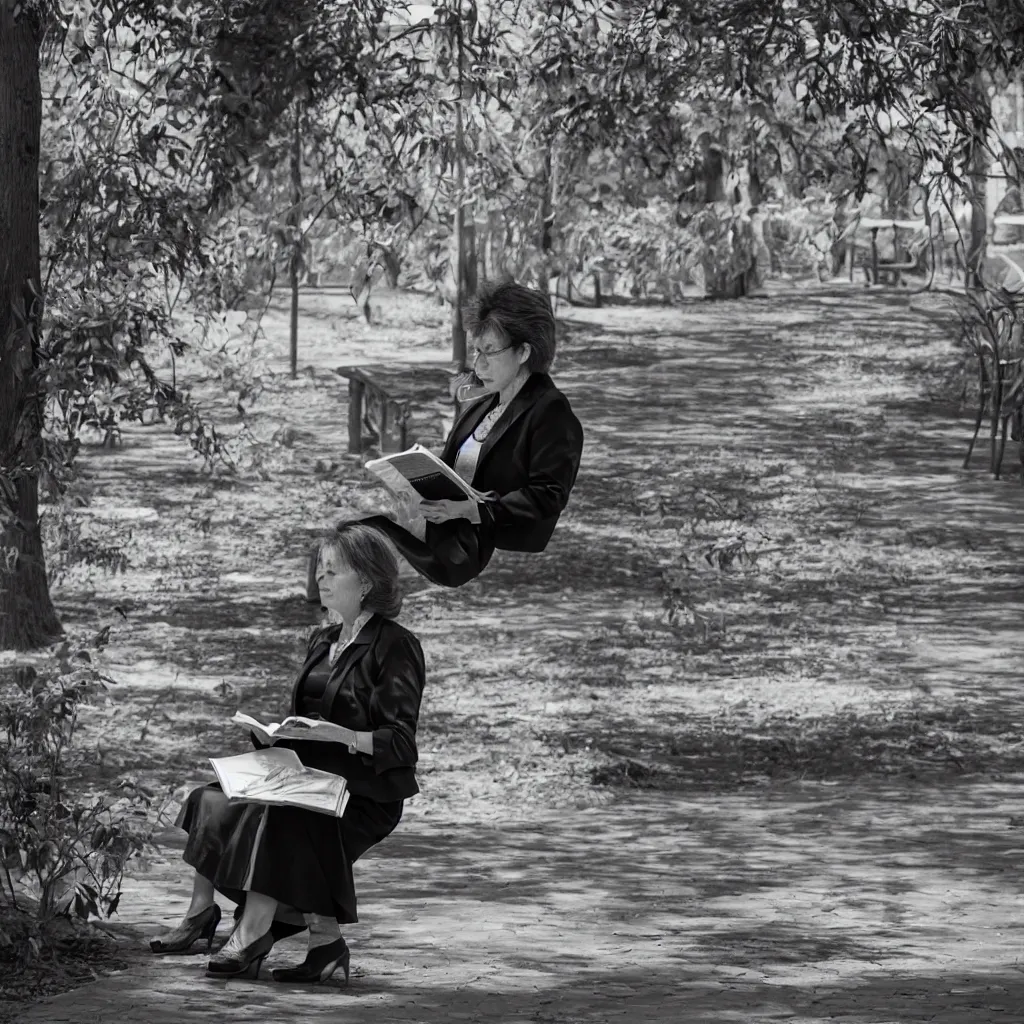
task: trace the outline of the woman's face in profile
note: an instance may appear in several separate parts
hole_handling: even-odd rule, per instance
[[[529,345],[518,350],[508,345],[495,332],[487,330],[476,340],[473,353],[473,367],[477,376],[490,392],[498,392],[512,383],[529,356]]]
[[[317,570],[317,582],[319,587],[321,604],[328,609],[340,615],[346,623],[351,623],[361,612],[363,582],[352,568],[344,562],[338,552],[329,548],[321,550]]]

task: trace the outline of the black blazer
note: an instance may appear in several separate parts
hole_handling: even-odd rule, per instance
[[[508,551],[543,552],[567,503],[578,473],[583,447],[583,430],[565,395],[560,392],[546,373],[533,373],[483,441],[472,485],[479,491],[495,491],[499,497],[481,506],[481,514],[493,521],[493,546]],[[461,412],[446,440],[441,459],[453,468],[459,449],[485,415],[499,403],[498,394],[481,398]]]
[[[497,498],[480,505],[481,519],[479,526],[464,519],[428,524],[422,542],[385,514],[359,520],[385,534],[415,570],[438,585],[458,588],[481,574],[496,548],[516,551],[543,552],[566,505],[578,472],[583,446],[583,431],[567,400],[546,374],[533,373],[483,441],[472,485],[479,490],[496,492]],[[444,445],[441,459],[452,468],[461,445],[500,398],[491,394],[470,405],[459,415]],[[307,585],[307,599],[316,600],[315,561],[310,562]]]
[[[417,762],[416,729],[425,676],[425,666],[422,648],[415,636],[395,621],[374,614],[343,653],[331,673],[322,701],[322,718],[353,730],[373,732],[373,755],[350,754],[344,744],[283,739],[277,745],[296,750],[305,766],[343,775],[351,793],[382,802],[405,799],[419,792],[414,770]],[[305,661],[293,686],[290,713],[295,716],[303,682],[311,669],[329,655],[330,645],[339,637],[340,625],[319,631],[311,640]]]

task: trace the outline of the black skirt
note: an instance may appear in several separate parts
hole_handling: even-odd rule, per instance
[[[442,523],[427,522],[424,540],[420,540],[400,525],[383,516],[376,516],[361,521],[367,525],[373,526],[388,537],[405,560],[421,575],[436,584],[456,589],[482,574],[495,550],[490,540],[493,531],[489,523],[474,524],[464,519],[452,520]]]
[[[183,859],[227,898],[241,904],[249,890],[275,899],[286,910],[335,918],[341,925],[358,920],[352,866],[366,851],[389,835],[400,822],[404,801],[382,803],[352,794],[342,819],[299,808],[228,802],[217,783],[193,789],[181,810],[176,824],[188,832]]]

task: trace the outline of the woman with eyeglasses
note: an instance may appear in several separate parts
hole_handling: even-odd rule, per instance
[[[348,524],[326,533],[319,548],[317,576],[321,599],[336,620],[315,631],[309,642],[305,661],[291,689],[291,715],[320,718],[338,728],[312,740],[279,740],[276,745],[294,750],[304,766],[345,777],[351,797],[341,818],[306,809],[228,800],[216,782],[191,791],[176,822],[188,835],[182,858],[192,868],[192,898],[183,920],[175,929],[150,942],[152,951],[160,955],[189,953],[202,940],[210,951],[221,917],[217,891],[238,905],[234,930],[206,966],[208,975],[225,979],[255,975],[276,941],[309,929],[307,953],[303,963],[274,970],[274,981],[290,983],[325,983],[339,967],[348,981],[350,952],[339,927],[358,920],[352,864],[389,835],[401,821],[405,800],[418,793],[416,735],[425,680],[424,656],[418,639],[395,620],[402,607],[398,562],[390,545],[376,531],[359,524]]]
[[[579,470],[584,432],[567,399],[548,374],[556,349],[556,325],[547,294],[512,282],[484,285],[463,312],[463,321],[474,348],[471,365],[479,382],[478,395],[462,408],[446,440],[440,458],[475,489],[488,495],[488,501],[423,500],[407,509],[403,524],[380,515],[360,520],[383,531],[417,572],[439,585],[459,587],[482,573],[496,549],[527,552],[543,552],[567,503]],[[421,515],[426,527],[414,533],[409,527]],[[307,597],[316,601],[315,581],[311,579]]]

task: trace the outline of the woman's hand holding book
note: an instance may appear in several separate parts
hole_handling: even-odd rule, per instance
[[[448,499],[432,500],[422,499],[419,504],[421,513],[427,521],[438,523],[460,518],[478,522],[479,514],[476,501],[470,500],[459,501]]]
[[[367,754],[372,753],[372,733],[360,733],[331,722],[297,716],[289,716],[280,723],[263,724],[250,716],[237,712],[232,721],[249,728],[266,743],[273,745],[277,739],[298,739],[323,742],[334,742],[346,745],[351,753],[362,752]]]
[[[321,721],[314,722],[294,716],[290,716],[282,721],[277,734],[283,738],[301,738],[304,731],[317,734],[308,738],[342,743],[352,747],[356,745],[358,736],[355,731],[331,722]]]

